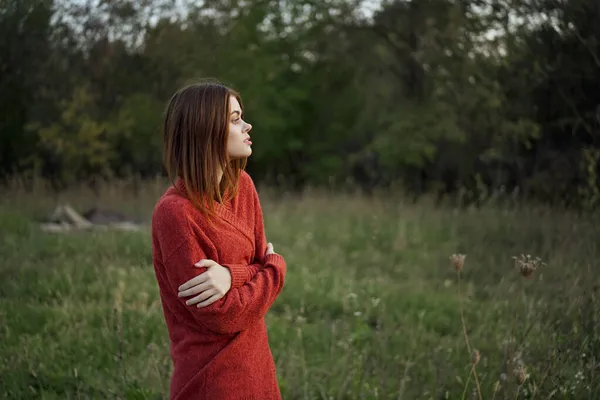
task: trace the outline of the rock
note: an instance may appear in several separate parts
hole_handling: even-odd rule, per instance
[[[77,228],[88,228],[92,226],[92,223],[77,213],[72,207],[68,205],[58,206],[54,211],[50,217],[49,220],[50,223],[61,224],[66,223],[71,225]]]
[[[136,231],[141,229],[141,224],[131,220],[121,213],[94,208],[83,214],[83,216],[79,214],[70,205],[59,205],[49,217],[47,221],[40,223],[41,230],[51,233],[62,233],[77,230],[85,230],[94,229],[107,230],[112,229],[126,231]]]
[[[104,210],[96,208],[92,208],[83,214],[83,217],[90,222],[97,225],[106,225],[115,223],[128,222],[132,222],[126,216],[120,213],[114,211],[108,210]]]

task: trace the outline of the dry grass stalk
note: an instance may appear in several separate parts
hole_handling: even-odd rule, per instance
[[[476,369],[476,365],[480,362],[481,356],[480,352],[475,349],[472,352],[466,326],[463,307],[461,287],[461,273],[463,269],[466,255],[462,254],[451,254],[450,260],[457,274],[457,289],[459,297],[460,313],[463,333],[467,349],[471,355],[471,370],[463,392],[463,399],[466,394],[466,391],[471,375],[474,375],[479,399],[482,399],[481,391]],[[515,334],[517,317],[524,291],[522,283],[519,291],[515,313],[512,328],[507,346],[506,374],[501,374],[507,378],[511,371],[517,385],[516,394],[518,396],[520,388],[528,379],[527,369],[521,360],[520,355],[515,356],[516,342]],[[518,257],[512,257],[515,261],[515,266],[522,276],[527,279],[531,278],[536,270],[545,265],[539,257],[534,258],[529,255],[522,255]],[[494,384],[493,393],[494,398],[504,385],[499,381]],[[505,377],[504,381],[508,381]]]
[[[457,288],[459,300],[461,321],[463,332],[464,337],[468,352],[474,357],[472,353],[466,326],[462,301],[462,295],[460,281],[461,283],[460,275],[464,265],[464,261],[467,255],[461,254],[453,254],[449,257],[452,263],[457,274]],[[475,379],[478,397],[482,400],[481,390],[478,377],[476,370],[476,363],[472,362],[471,369],[469,377],[473,374]],[[468,378],[465,387],[465,391],[468,384],[469,380]],[[480,357],[479,353],[477,350],[478,358]],[[479,359],[476,361],[479,362]],[[463,396],[464,398],[464,391]]]
[[[479,363],[480,359],[480,352],[476,349],[475,349],[472,354],[472,365],[476,365]]]
[[[516,305],[514,318],[512,327],[507,346],[507,350],[506,373],[509,374],[513,365],[516,365],[513,371],[513,375],[519,387],[523,384],[518,382],[523,378],[522,372],[524,367],[522,365],[519,357],[515,360],[514,352],[516,347],[516,339],[515,334],[519,308],[524,294],[524,287],[522,282],[521,282]],[[522,254],[518,257],[513,257],[516,268],[524,278],[529,279],[533,276],[533,273],[539,268],[545,265],[539,257],[534,258],[528,254],[526,255]],[[514,372],[518,370],[518,374]],[[519,389],[517,388],[517,394]]]

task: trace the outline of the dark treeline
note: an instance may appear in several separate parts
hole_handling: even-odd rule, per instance
[[[176,88],[195,79],[214,78],[237,89],[243,96],[247,119],[253,124],[254,154],[248,167],[257,180],[273,183],[284,181],[293,186],[354,182],[367,189],[399,182],[414,193],[471,193],[480,198],[500,191],[543,201],[593,207],[600,201],[600,3],[596,0],[385,1],[371,14],[364,14],[366,0],[215,0],[204,2],[161,0],[0,0],[0,179],[45,177],[58,191],[76,181],[95,182],[116,177],[152,177],[162,173],[160,128],[164,106]]]

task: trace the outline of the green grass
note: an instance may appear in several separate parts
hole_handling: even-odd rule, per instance
[[[475,369],[484,399],[546,398],[600,399],[600,225],[596,219],[539,209],[506,210],[492,207],[462,210],[436,208],[427,203],[409,204],[395,198],[369,199],[344,195],[311,194],[295,197],[278,197],[262,194],[268,238],[289,263],[286,287],[266,318],[284,399],[447,399],[470,398],[476,383],[469,375],[471,361],[462,332],[460,306],[462,301],[469,340],[482,356]],[[36,220],[53,209],[53,199],[38,192],[35,197],[15,188],[0,201],[0,399],[80,399],[94,398],[160,399],[166,397],[171,369],[167,335],[152,266],[148,232],[91,232],[72,234],[46,234],[37,229]],[[107,192],[100,203],[148,219],[153,205],[164,187],[154,183],[133,198],[124,187]],[[519,388],[510,370],[504,381],[507,343],[514,343],[529,377]],[[512,258],[521,254],[540,256],[546,264],[529,279],[521,278]],[[452,253],[468,254],[461,276],[461,295],[457,290],[457,276],[448,259]],[[66,193],[64,198],[80,210],[95,202],[85,191]],[[515,340],[510,340],[516,311]],[[502,385],[494,395],[495,383]]]

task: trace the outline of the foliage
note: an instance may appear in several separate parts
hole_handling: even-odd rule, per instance
[[[313,1],[305,0],[216,1],[199,3],[153,0],[116,2],[99,0],[82,2],[1,0],[0,29],[9,40],[0,45],[0,94],[4,116],[0,128],[0,176],[32,175],[32,169],[52,179],[57,189],[107,175],[152,177],[163,172],[160,153],[162,109],[176,88],[195,79],[216,78],[241,92],[253,130],[255,149],[249,167],[258,180],[295,186],[353,182],[364,188],[400,183],[417,194],[430,191],[448,195],[467,191],[472,200],[493,192],[516,193],[546,202],[556,202],[592,209],[597,205],[600,114],[600,92],[595,89],[600,78],[600,9],[590,0],[563,2],[511,2],[503,0],[437,1],[385,1],[369,15],[363,13],[369,2],[358,0]]]

